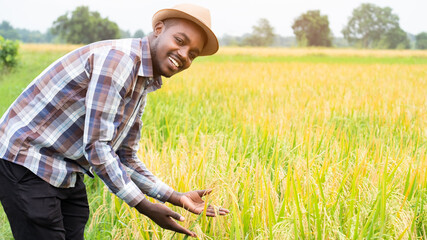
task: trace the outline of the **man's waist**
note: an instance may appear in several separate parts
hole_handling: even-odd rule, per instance
[[[15,159],[11,159],[5,158],[0,156],[4,161],[8,161],[14,164],[19,165],[26,168],[42,179],[47,182],[53,186],[60,188],[67,188],[74,187],[78,176],[79,175],[87,174],[89,176],[93,178],[94,176],[90,169],[91,168],[86,169],[79,165],[76,161],[70,160],[65,161],[64,159],[54,159],[45,156],[40,158],[31,157],[18,154]]]

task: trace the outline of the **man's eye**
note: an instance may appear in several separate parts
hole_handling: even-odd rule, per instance
[[[184,41],[180,38],[178,37],[174,38],[176,39],[177,43],[182,44],[183,42]]]

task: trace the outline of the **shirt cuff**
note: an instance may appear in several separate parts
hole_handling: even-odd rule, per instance
[[[163,203],[167,201],[170,197],[174,191],[173,188],[169,187],[168,185],[164,183],[159,180],[156,181],[156,185],[149,193],[148,191],[147,195],[158,200]]]
[[[125,201],[130,207],[134,207],[145,198],[144,195],[138,187],[132,181],[128,183],[127,183],[120,191],[116,193],[116,196]]]

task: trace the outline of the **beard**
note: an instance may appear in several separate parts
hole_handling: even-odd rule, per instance
[[[150,45],[150,51],[152,63],[153,71],[153,75],[156,76],[160,76],[161,74],[160,68],[160,64],[157,58],[157,55],[158,41],[153,41],[153,43],[154,44]]]

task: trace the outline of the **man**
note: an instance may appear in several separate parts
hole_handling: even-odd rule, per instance
[[[218,49],[218,42],[210,27],[210,14],[207,9],[193,5],[185,4],[161,10],[153,16],[153,31],[147,38],[104,41],[91,44],[76,50],[57,60],[36,78],[17,99],[3,116],[0,121],[0,199],[9,220],[15,239],[83,239],[84,227],[88,219],[89,211],[83,177],[84,173],[93,177],[93,170],[114,194],[164,228],[192,236],[196,235],[173,220],[184,221],[183,217],[162,204],[153,204],[145,198],[144,194],[163,202],[167,201],[197,214],[202,213],[205,204],[202,198],[210,190],[203,190],[179,193],[156,178],[137,157],[136,153],[142,125],[141,121],[147,94],[161,87],[161,76],[169,77],[188,68],[196,57],[214,54]],[[205,213],[209,216],[224,215],[230,211],[222,208],[216,211],[210,205]]]

